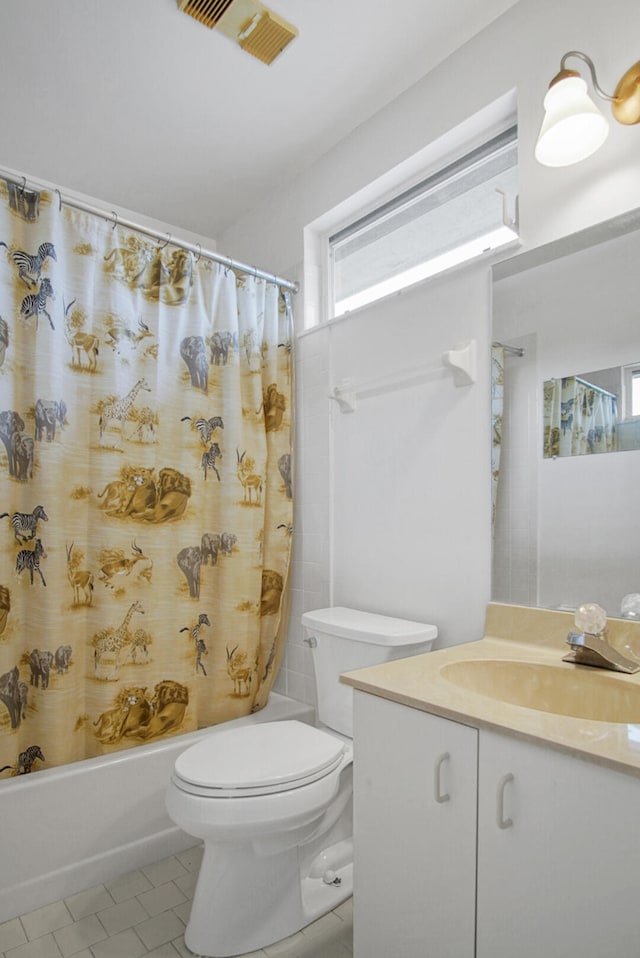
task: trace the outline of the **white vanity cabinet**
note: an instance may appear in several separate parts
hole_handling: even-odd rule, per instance
[[[473,958],[475,933],[477,749],[478,731],[356,690],[354,700],[354,955],[362,958]]]
[[[640,778],[537,743],[482,729],[479,734],[477,909],[476,958],[541,958],[630,958],[640,954]],[[637,726],[620,725],[620,735],[637,733]]]
[[[640,778],[516,736],[466,726],[356,690],[354,748],[354,951],[356,958],[492,958],[630,958],[640,954]],[[633,734],[635,727],[621,726],[620,734]]]

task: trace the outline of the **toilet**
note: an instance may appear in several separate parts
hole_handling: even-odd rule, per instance
[[[186,833],[204,842],[204,852],[185,938],[186,946],[197,955],[224,958],[259,950],[298,931],[351,896],[353,885],[352,803],[352,689],[338,681],[343,672],[428,651],[438,632],[435,626],[335,606],[302,614],[304,641],[312,650],[318,705],[319,728],[292,719],[227,729],[222,726],[178,756],[166,794],[168,816]]]

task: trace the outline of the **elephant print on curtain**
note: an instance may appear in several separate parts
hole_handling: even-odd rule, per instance
[[[0,180],[0,707],[0,764],[3,778],[54,766],[240,717],[265,705],[283,652],[293,507],[291,474],[292,322],[290,299],[273,283],[243,275],[168,244],[159,245],[98,216],[69,209],[45,191],[26,207],[11,201],[13,192]]]

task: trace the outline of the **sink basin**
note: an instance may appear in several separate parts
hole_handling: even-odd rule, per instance
[[[494,660],[469,660],[446,664],[439,672],[444,679],[464,689],[510,704],[545,712],[602,722],[633,724],[640,723],[640,686],[623,677],[615,678],[603,670],[580,667],[566,667],[516,661]]]

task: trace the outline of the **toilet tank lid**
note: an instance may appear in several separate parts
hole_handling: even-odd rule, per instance
[[[333,607],[302,613],[302,624],[309,629],[359,641],[388,646],[409,646],[430,641],[437,637],[437,626],[343,607]]]

